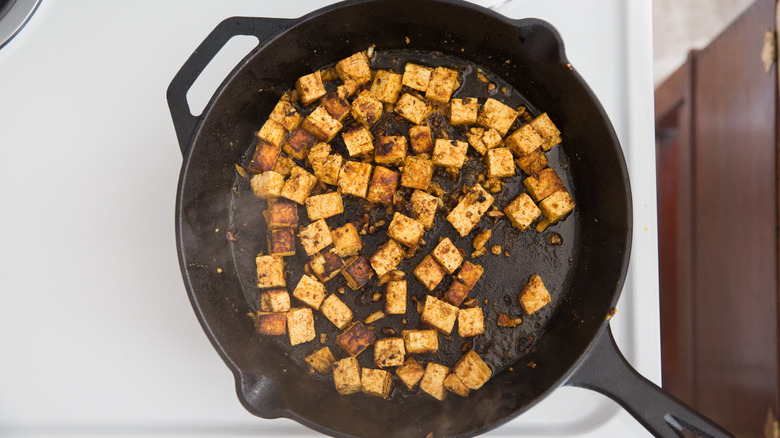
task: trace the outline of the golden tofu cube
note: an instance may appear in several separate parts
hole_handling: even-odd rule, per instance
[[[396,268],[406,255],[404,250],[399,243],[392,239],[390,239],[379,247],[375,253],[370,257],[370,263],[377,275],[381,277]]]
[[[468,125],[476,123],[479,108],[479,104],[476,98],[466,98],[462,99],[452,99],[450,106],[450,122],[452,126]]]
[[[538,202],[544,199],[548,196],[564,188],[564,184],[552,168],[545,168],[537,174],[532,175],[522,181],[527,192],[534,201]]]
[[[473,308],[460,309],[458,313],[458,333],[461,338],[471,337],[484,334],[485,329],[484,325],[483,312],[480,307],[471,307]]]
[[[540,148],[539,148],[526,155],[521,156],[516,159],[516,163],[526,175],[531,175],[536,174],[546,167],[548,166],[548,161],[545,155]]]
[[[400,177],[399,173],[381,166],[375,166],[373,174],[366,198],[369,202],[376,202],[391,205],[393,202],[396,190]]]
[[[465,161],[468,148],[468,143],[457,140],[452,140],[436,139],[432,158],[434,165],[445,167],[457,168],[461,168]]]
[[[297,204],[281,200],[270,204],[269,204],[266,217],[267,224],[269,229],[280,228],[293,227],[297,226],[298,219],[297,210]]]
[[[378,70],[375,75],[374,80],[370,89],[371,94],[380,101],[387,103],[393,104],[398,100],[402,87],[402,82],[403,76],[400,74],[385,70]]]
[[[296,82],[295,86],[301,101],[305,106],[315,101],[326,94],[326,90],[324,88],[320,71],[316,71],[312,73],[299,78]]]
[[[423,225],[425,229],[431,229],[434,225],[436,212],[438,207],[438,198],[421,190],[415,190],[412,194],[410,201],[407,207],[409,209],[411,217]]]
[[[433,175],[433,161],[430,160],[421,156],[408,156],[405,161],[401,177],[401,186],[425,190],[430,183]]]
[[[388,314],[405,314],[407,305],[407,285],[406,280],[397,280],[395,281],[389,281],[385,287],[385,312]]]
[[[351,111],[353,118],[366,127],[371,128],[380,118],[383,112],[384,105],[367,90],[363,90],[352,102]]]
[[[327,193],[308,197],[305,202],[308,217],[312,221],[314,221],[334,216],[344,212],[344,208],[341,194],[336,192]]]
[[[481,218],[494,202],[494,197],[484,190],[479,184],[476,184],[469,189],[456,206],[448,215],[446,218],[453,226],[458,231],[461,236],[466,236],[479,222]]]
[[[366,198],[372,169],[371,164],[351,161],[345,161],[342,166],[338,180],[338,187],[340,192],[344,195],[349,195],[361,198]]]
[[[291,306],[289,294],[286,289],[270,289],[272,290],[267,290],[261,293],[260,298],[260,310],[264,312],[284,313],[290,310]]]
[[[353,394],[361,391],[361,370],[358,362],[355,357],[350,357],[337,361],[333,365],[333,377],[336,390],[343,395]]]
[[[478,127],[471,127],[466,134],[468,144],[472,146],[480,155],[484,155],[487,151],[487,147],[484,142],[483,137],[486,131],[484,128]]]
[[[284,100],[280,100],[274,108],[269,116],[270,119],[283,126],[286,130],[291,132],[298,128],[302,121],[303,117],[291,102]]]
[[[298,236],[307,255],[311,256],[333,243],[331,232],[324,219],[320,219],[312,223],[301,229]]]
[[[492,376],[492,372],[490,368],[475,351],[470,350],[462,356],[455,365],[452,370],[459,378],[466,387],[473,390],[476,390],[483,386]]]
[[[295,202],[299,204],[303,204],[311,191],[317,183],[316,177],[300,167],[296,167],[291,170],[289,178],[285,182],[280,192],[280,196]]]
[[[542,145],[543,141],[542,137],[536,132],[530,124],[525,124],[506,138],[505,142],[515,156],[519,157],[530,153],[537,149]]]
[[[442,104],[446,104],[449,100],[456,87],[458,76],[458,72],[454,70],[443,67],[436,67],[433,72],[425,95],[426,99]]]
[[[290,175],[292,169],[297,166],[294,160],[286,156],[279,156],[272,170],[276,172],[285,177]]]
[[[431,255],[426,255],[414,270],[414,274],[418,279],[428,290],[432,290],[439,284],[446,274],[445,269],[440,265],[435,260]]]
[[[338,133],[343,127],[342,123],[332,117],[324,107],[319,106],[305,118],[302,124],[302,128],[311,134],[319,140],[325,142],[330,142]]]
[[[332,117],[340,122],[342,122],[350,112],[351,106],[347,100],[339,96],[337,92],[333,91],[322,97],[320,103],[328,112]]]
[[[317,171],[321,168],[323,164],[331,154],[331,147],[328,143],[320,142],[316,142],[310,149],[306,158],[311,165],[316,177]]]
[[[281,124],[269,119],[265,123],[257,133],[257,137],[270,143],[280,148],[283,140],[287,137],[287,132]]]
[[[519,114],[516,110],[492,98],[488,98],[482,107],[478,115],[477,122],[480,126],[487,128],[492,128],[499,132],[502,136],[506,135]]]
[[[402,330],[402,336],[404,340],[406,352],[412,354],[421,354],[436,353],[438,350],[438,334],[436,330]]]
[[[453,274],[463,261],[463,257],[460,251],[452,242],[448,237],[443,238],[431,253],[434,259],[445,269],[448,274]]]
[[[321,165],[318,170],[315,170],[315,175],[318,180],[331,185],[337,185],[340,172],[342,167],[343,159],[340,154],[331,154]]]
[[[308,265],[311,270],[320,281],[325,282],[336,276],[344,267],[344,262],[342,258],[338,256],[334,248],[329,249],[315,254],[309,261]]]
[[[291,345],[293,346],[313,340],[316,335],[312,310],[309,308],[293,308],[286,314],[287,318],[288,333]]]
[[[428,154],[432,153],[434,141],[432,130],[429,125],[416,125],[409,128],[409,137],[412,151],[416,154],[420,154],[424,153]]]
[[[374,345],[374,364],[378,367],[383,368],[403,365],[406,353],[404,345],[404,340],[400,337],[391,337],[377,340]]]
[[[387,232],[388,237],[390,237],[408,247],[412,247],[416,246],[425,231],[423,225],[415,220],[400,213],[396,212],[393,217],[389,225]]]
[[[362,368],[361,383],[361,389],[364,394],[380,397],[385,399],[389,398],[392,382],[392,376],[388,371],[377,369]]]
[[[396,368],[395,373],[409,390],[413,389],[421,379],[425,371],[421,365],[413,357],[409,357],[402,366]]]
[[[367,283],[373,275],[372,269],[368,261],[362,256],[357,256],[349,262],[342,272],[342,274],[347,281],[347,285],[352,289],[355,290],[359,289]]]
[[[336,343],[348,354],[353,357],[357,356],[365,350],[366,348],[374,343],[375,339],[373,332],[366,327],[363,323],[358,321],[359,322],[352,323],[349,327],[336,337]]]
[[[373,136],[365,126],[361,125],[342,133],[342,138],[348,151],[349,155],[355,157],[365,155],[374,151]]]
[[[457,375],[453,373],[447,375],[443,383],[445,389],[462,397],[468,396],[469,390],[463,383]]]
[[[551,297],[540,276],[536,275],[532,275],[528,282],[523,289],[519,296],[520,303],[526,313],[530,315],[547,305],[551,301]]]
[[[317,139],[311,134],[303,129],[296,129],[284,142],[283,149],[286,154],[291,157],[300,160],[306,158],[314,144],[317,142]]]
[[[426,102],[408,93],[404,93],[395,104],[394,111],[406,119],[417,125],[422,124],[428,116],[430,112],[430,107]]]
[[[404,68],[404,72],[402,80],[402,85],[412,88],[421,92],[426,92],[433,72],[432,68],[427,67],[420,65],[411,63],[407,63]]]
[[[471,288],[466,285],[458,280],[454,280],[446,293],[444,297],[446,301],[458,307],[464,300],[470,291]]]
[[[407,152],[407,139],[403,136],[378,136],[375,153],[375,162],[379,164],[392,165],[396,166],[400,164],[405,160]]]
[[[266,171],[261,174],[255,175],[250,179],[250,183],[253,193],[258,197],[264,199],[269,199],[278,197],[281,193],[284,185],[285,184],[283,176],[273,171]]]
[[[515,176],[515,167],[514,158],[509,148],[501,147],[488,150],[486,157],[487,165],[487,174],[488,178],[505,178]]]
[[[332,238],[335,250],[338,255],[343,258],[350,256],[357,255],[359,250],[362,249],[362,241],[356,227],[353,223],[349,222],[342,226],[331,231]]]
[[[268,230],[267,232],[268,254],[274,256],[291,256],[295,254],[295,236],[292,228],[280,228]]]
[[[420,320],[422,323],[434,328],[447,335],[451,333],[459,312],[459,308],[444,301],[438,299],[431,295],[427,295],[423,311]]]
[[[320,373],[325,374],[329,373],[332,371],[335,359],[329,347],[325,346],[315,351],[311,354],[305,357],[305,361],[309,364],[311,368]]]
[[[325,297],[325,285],[312,276],[304,274],[299,281],[292,295],[299,300],[308,306],[316,310],[320,309],[320,307]]]
[[[541,146],[544,151],[548,151],[554,146],[558,144],[562,141],[559,130],[545,112],[530,121],[529,123],[539,134],[544,140]]]
[[[550,223],[555,223],[561,220],[573,210],[575,206],[575,204],[570,194],[564,189],[552,194],[539,203],[539,207],[542,213]]]
[[[367,57],[364,52],[358,52],[338,62],[335,67],[337,74],[344,83],[350,81],[358,85],[365,84],[371,80],[371,74],[370,65]]]
[[[473,264],[468,261],[466,261],[457,276],[457,279],[467,286],[471,290],[480,278],[484,271],[484,269],[481,265]]]
[[[284,261],[281,257],[277,257],[268,255],[260,255],[256,257],[257,287],[260,288],[273,288],[284,287],[286,286],[286,282],[284,270]]]
[[[247,168],[252,172],[257,174],[272,170],[281,152],[280,148],[270,143],[263,140],[259,140],[254,151],[252,159]]]
[[[327,319],[331,321],[339,330],[343,330],[352,320],[353,316],[352,310],[334,294],[331,294],[323,301],[319,309]]]
[[[522,193],[509,204],[504,210],[504,212],[512,224],[521,231],[525,231],[541,214],[541,211],[527,193]]]
[[[286,332],[287,318],[285,313],[278,313],[256,312],[254,316],[256,333],[270,335],[284,335]]]
[[[484,131],[482,138],[482,140],[488,150],[498,147],[501,143],[503,139],[501,135],[497,130],[491,128]]]
[[[446,392],[444,386],[444,381],[449,372],[449,368],[443,365],[433,362],[429,362],[426,367],[425,371],[420,382],[420,389],[439,400],[444,400],[446,396]]]

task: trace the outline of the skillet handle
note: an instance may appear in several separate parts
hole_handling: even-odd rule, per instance
[[[197,48],[188,59],[174,77],[167,90],[167,99],[182,154],[186,155],[190,141],[200,119],[191,113],[186,97],[187,93],[197,78],[214,57],[231,38],[238,35],[256,36],[261,46],[271,37],[280,31],[289,27],[295,20],[287,19],[252,17],[231,17],[221,22],[205,39]]]
[[[733,435],[642,376],[629,364],[617,347],[610,327],[608,326],[597,338],[589,353],[565,385],[575,386],[590,389],[601,393],[617,402],[655,436],[672,438],[683,437],[682,430],[688,430],[702,437],[733,437]]]

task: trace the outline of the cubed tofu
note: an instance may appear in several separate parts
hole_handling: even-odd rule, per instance
[[[530,315],[547,305],[551,301],[551,297],[540,276],[536,275],[532,275],[528,282],[523,289],[519,296],[519,301],[525,312]]]
[[[293,308],[286,313],[289,338],[292,346],[311,341],[315,338],[316,334],[313,314],[311,309],[307,307],[302,308]]]
[[[315,176],[317,176],[317,171],[319,170],[330,155],[332,150],[330,145],[328,143],[320,142],[316,142],[310,149],[306,158],[314,171]]]
[[[283,156],[279,156],[272,170],[277,173],[285,177],[290,175],[292,169],[298,165],[295,162],[291,157]]]
[[[305,106],[315,101],[326,94],[326,91],[323,85],[322,79],[320,71],[316,71],[312,73],[301,77],[296,82],[295,86],[301,101]]]
[[[482,138],[482,140],[488,150],[498,147],[502,143],[503,139],[501,135],[497,130],[491,128],[484,131]]]
[[[514,155],[519,157],[528,154],[537,149],[542,145],[543,141],[542,137],[536,132],[530,124],[525,124],[506,138],[505,142],[506,144]]]
[[[344,212],[344,208],[341,194],[340,195],[337,191],[308,197],[305,201],[308,218],[313,221],[330,217],[340,214]]]
[[[281,152],[280,148],[270,143],[263,140],[258,140],[252,159],[247,168],[252,172],[257,174],[272,170]]]
[[[274,256],[281,256],[283,257],[295,255],[295,238],[294,229],[290,228],[279,228],[277,229],[271,229],[267,231],[268,254]]]
[[[481,308],[477,306],[472,308],[460,309],[458,313],[458,333],[461,338],[471,337],[483,334],[485,331],[483,316],[483,312]]]
[[[326,290],[325,285],[312,276],[304,274],[299,281],[292,294],[298,300],[317,311],[320,307],[325,297]]]
[[[488,98],[482,107],[478,115],[477,123],[486,128],[492,128],[499,132],[502,136],[505,136],[518,116],[518,112],[514,109],[492,98]]]
[[[407,152],[407,139],[403,136],[379,136],[376,141],[375,158],[375,163],[396,166],[397,166],[404,162]]]
[[[454,393],[459,396],[464,397],[468,396],[469,390],[463,383],[457,375],[453,373],[449,373],[446,377],[444,381],[444,388],[450,392]]]
[[[409,128],[409,137],[412,151],[416,154],[431,154],[433,150],[434,139],[432,130],[429,125],[416,125]]]
[[[404,339],[405,347],[405,351],[410,354],[430,354],[438,352],[438,334],[436,330],[402,330],[402,338]]]
[[[450,106],[450,122],[452,126],[468,125],[476,123],[479,108],[479,104],[476,98],[466,98],[462,99],[452,99]]]
[[[378,100],[367,90],[363,90],[352,102],[351,111],[353,118],[366,127],[370,129],[380,118],[383,112],[384,105]]]
[[[550,195],[564,188],[564,184],[558,176],[554,169],[550,168],[545,168],[537,174],[534,174],[523,180],[523,184],[527,192],[534,201],[538,202],[544,199]]]
[[[456,70],[450,69],[443,67],[436,67],[433,72],[425,95],[426,99],[442,104],[446,104],[449,100],[457,85],[458,73]]]
[[[458,232],[462,236],[466,236],[479,222],[481,218],[494,202],[494,197],[483,189],[479,184],[474,184],[461,199],[454,209],[450,212],[446,218]]]
[[[338,180],[338,187],[340,192],[344,195],[349,195],[361,198],[366,198],[372,169],[372,164],[352,161],[345,161],[342,166]]]
[[[374,345],[374,365],[381,368],[399,366],[403,365],[406,353],[403,338],[399,337],[391,337],[377,340]]]
[[[289,178],[285,182],[281,190],[280,195],[285,198],[295,202],[299,204],[303,204],[316,184],[317,180],[316,177],[300,167],[296,167],[291,170]]]
[[[281,313],[289,311],[291,307],[290,299],[288,291],[285,289],[270,289],[272,290],[267,290],[261,293],[260,298],[260,310],[264,312],[268,312]]]
[[[490,368],[474,350],[470,350],[462,356],[455,365],[452,370],[468,389],[476,390],[483,386],[492,376],[492,372]]]
[[[337,92],[331,91],[321,98],[320,103],[328,112],[332,117],[340,122],[342,122],[350,112],[351,106],[347,100],[339,96]]]
[[[324,219],[321,219],[311,223],[302,229],[300,231],[298,235],[302,245],[307,255],[311,256],[333,243],[330,230]]]
[[[257,137],[270,143],[280,148],[283,140],[287,137],[287,132],[283,126],[276,122],[268,119],[257,133]]]
[[[256,257],[257,287],[260,288],[271,288],[286,287],[286,282],[284,270],[284,261],[281,257],[277,257],[268,255],[259,255]]]
[[[395,373],[404,384],[408,390],[412,390],[420,380],[424,374],[425,370],[413,357],[409,357],[402,366],[396,368]]]
[[[298,128],[302,121],[303,117],[291,102],[284,100],[280,100],[274,108],[269,116],[270,119],[283,126],[286,130],[291,132]]]
[[[542,151],[540,147],[530,153],[519,157],[515,161],[517,165],[525,174],[530,175],[536,174],[549,165],[545,154]]]
[[[422,323],[434,328],[446,335],[450,334],[457,318],[459,312],[459,308],[439,299],[427,294],[423,312],[420,318]]]
[[[256,333],[267,335],[283,335],[286,333],[287,317],[285,313],[256,312],[254,316],[255,326]]]
[[[463,257],[459,250],[448,237],[443,238],[431,253],[434,259],[445,269],[448,274],[453,274],[461,264],[463,261]]]
[[[305,357],[305,360],[313,370],[326,375],[332,371],[335,359],[329,347],[325,346],[315,351],[311,354]]]
[[[303,129],[311,134],[319,140],[325,142],[330,142],[338,133],[343,127],[342,123],[332,117],[324,107],[318,106],[315,110],[306,117],[301,125]]]
[[[394,72],[385,70],[380,70],[376,72],[370,91],[373,96],[382,102],[393,104],[398,100],[402,87],[402,82],[403,76]]]
[[[548,151],[554,146],[558,144],[562,141],[559,130],[545,112],[533,119],[529,123],[539,134],[543,139],[541,146],[544,151]]]
[[[376,202],[390,205],[393,203],[396,190],[400,177],[399,173],[381,166],[376,166],[369,186],[366,199],[370,202]]]
[[[337,73],[341,80],[345,82],[351,81],[358,85],[365,84],[371,80],[371,74],[370,65],[367,57],[364,52],[358,52],[338,62],[335,67]]]
[[[362,249],[362,241],[356,227],[351,221],[342,226],[331,231],[332,239],[336,252],[340,257],[345,258],[350,256],[357,255],[359,250]]]
[[[484,269],[481,265],[473,264],[466,260],[456,278],[464,284],[470,289],[474,287],[474,286],[480,278],[484,271]]]
[[[407,207],[411,217],[423,225],[425,229],[429,229],[433,228],[435,221],[435,217],[438,206],[438,198],[421,190],[416,190],[413,192]]]
[[[315,176],[318,180],[330,185],[337,185],[339,176],[343,162],[343,157],[339,154],[331,154],[315,172]]]
[[[354,290],[357,290],[364,286],[370,279],[373,275],[373,271],[367,259],[362,256],[357,256],[350,261],[342,271],[342,274],[345,278],[349,287]]]
[[[296,227],[298,221],[297,204],[291,202],[279,200],[268,206],[266,218],[267,225],[269,229],[279,228]]]
[[[406,254],[402,246],[393,239],[390,239],[379,247],[375,253],[370,257],[370,263],[377,275],[381,277],[396,268],[406,255]]]
[[[346,147],[350,156],[355,157],[368,154],[374,151],[373,137],[369,130],[364,125],[360,125],[341,134]]]
[[[466,134],[468,144],[472,146],[480,155],[484,155],[487,151],[487,147],[484,142],[483,137],[486,130],[481,127],[471,127]]]
[[[326,282],[336,276],[344,267],[344,262],[342,258],[338,256],[334,248],[329,248],[312,256],[308,263],[309,268],[320,281]]]
[[[446,391],[444,387],[444,381],[449,372],[449,368],[443,365],[433,362],[429,362],[421,379],[420,384],[420,389],[439,400],[444,400],[446,396]]]
[[[465,161],[468,148],[468,143],[457,140],[436,139],[433,154],[433,164],[438,166],[456,168],[462,167]]]
[[[338,393],[345,395],[353,394],[361,391],[361,370],[358,361],[355,357],[350,357],[337,361],[333,365],[333,376],[335,387]]]
[[[552,194],[539,203],[539,208],[546,219],[551,223],[555,223],[566,217],[574,208],[575,204],[570,194],[564,189]]]
[[[385,287],[385,312],[388,314],[405,314],[407,305],[407,285],[406,280],[396,280],[394,281],[389,281]]]
[[[541,211],[527,193],[522,193],[509,204],[504,210],[505,215],[507,216],[512,224],[521,231],[525,231],[541,214]]]
[[[353,319],[353,313],[351,309],[334,294],[331,294],[323,301],[319,309],[325,317],[333,323],[339,330],[343,330]]]
[[[396,212],[393,217],[389,225],[387,232],[387,236],[410,248],[416,246],[424,233],[424,227],[419,222],[400,213]]]
[[[503,147],[488,150],[486,155],[487,173],[488,178],[505,178],[515,176],[515,167],[514,158],[509,148]]]
[[[304,129],[296,129],[284,142],[283,149],[286,154],[291,157],[302,161],[308,154],[313,146],[317,141],[316,137],[315,137]]]
[[[399,115],[417,125],[422,124],[428,116],[430,112],[430,107],[426,102],[408,93],[404,93],[398,100],[395,105],[394,110]]]
[[[404,68],[404,72],[402,80],[402,85],[403,85],[421,92],[426,92],[433,72],[433,68],[411,63],[407,63]]]
[[[375,339],[373,332],[366,327],[363,323],[358,321],[358,322],[353,323],[344,331],[336,337],[336,343],[348,354],[353,357],[357,356],[365,350],[366,348],[374,343]]]
[[[466,285],[460,281],[454,280],[446,293],[444,297],[446,301],[458,307],[465,299],[471,289],[471,288]]]
[[[258,198],[269,199],[279,197],[285,182],[283,176],[273,171],[266,171],[261,174],[255,175],[250,179],[250,184],[253,192]]]
[[[446,274],[446,270],[429,254],[424,257],[414,270],[414,274],[418,279],[428,290],[432,290],[439,284]]]
[[[422,156],[409,156],[405,160],[400,182],[402,186],[416,189],[425,190],[430,183],[433,175],[433,161]]]
[[[392,376],[388,371],[377,369],[362,368],[361,383],[361,389],[364,394],[379,397],[386,399],[389,398],[392,382]]]

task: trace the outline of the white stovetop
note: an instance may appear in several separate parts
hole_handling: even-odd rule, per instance
[[[44,0],[26,28],[0,52],[0,243],[0,277],[2,281],[0,319],[0,436],[112,435],[306,435],[311,432],[288,420],[261,420],[246,413],[236,398],[231,374],[206,339],[190,307],[179,272],[174,235],[174,203],[181,158],[165,98],[166,86],[191,52],[222,19],[236,15],[296,17],[330,2],[324,0],[276,2],[249,0],[199,1],[149,0],[129,2],[86,0],[59,2]],[[611,117],[626,152],[633,185],[635,230],[631,269],[613,324],[620,347],[639,371],[658,383],[660,376],[654,147],[653,137],[651,1],[595,0],[514,0],[498,10],[512,18],[537,17],[551,21],[562,33],[570,60],[596,92]],[[495,436],[643,436],[647,434],[630,416],[600,395],[578,388],[561,388],[520,418],[491,433]],[[192,93],[193,100],[204,100],[210,93]]]

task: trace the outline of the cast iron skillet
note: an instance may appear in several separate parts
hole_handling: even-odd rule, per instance
[[[703,436],[731,436],[726,431],[667,394],[633,370],[617,349],[607,321],[617,302],[627,270],[632,229],[630,186],[622,151],[607,115],[587,85],[566,60],[561,38],[551,25],[536,19],[512,20],[480,7],[455,0],[380,0],[345,2],[321,9],[296,20],[236,17],[221,22],[183,65],[168,89],[168,101],[184,159],[177,193],[176,224],[180,264],[190,301],[207,336],[235,376],[238,397],[249,412],[264,418],[289,417],[320,432],[340,436],[470,436],[488,431],[522,413],[562,384],[594,389],[616,400],[656,436],[682,436],[680,430],[688,429]],[[524,339],[489,332],[472,347],[481,355],[498,347],[503,353],[486,358],[494,373],[492,380],[466,398],[450,396],[443,402],[397,390],[388,401],[361,395],[339,396],[328,381],[313,379],[305,368],[295,364],[302,353],[292,353],[277,341],[257,335],[246,313],[252,310],[252,273],[244,266],[263,245],[242,223],[255,221],[261,228],[260,210],[245,207],[252,203],[233,166],[242,161],[255,133],[284,90],[300,77],[374,44],[381,50],[416,51],[426,55],[426,63],[447,63],[452,55],[484,67],[497,80],[506,80],[519,94],[511,96],[549,113],[563,133],[564,142],[548,156],[578,204],[574,214],[551,229],[563,235],[564,245],[555,248],[544,245],[545,234],[526,232],[512,246],[513,255],[505,261],[482,262],[486,269],[480,294],[495,303],[510,293],[517,314],[516,293],[535,269],[543,269],[554,302],[537,315],[527,317],[519,332]],[[200,117],[191,115],[185,93],[220,48],[234,35],[255,35],[261,42],[223,82]],[[488,328],[499,309],[485,305]],[[238,242],[225,238],[224,231],[238,229]],[[439,359],[456,358],[459,352],[445,351]],[[414,266],[422,255],[405,263]],[[473,236],[458,242],[462,248]],[[496,202],[504,207],[510,198]],[[534,335],[532,344],[525,335]]]

